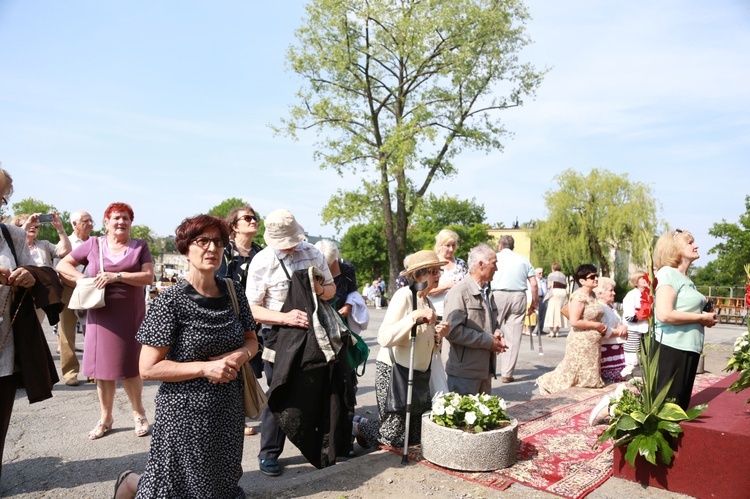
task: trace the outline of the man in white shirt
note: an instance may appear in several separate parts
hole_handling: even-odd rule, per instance
[[[75,352],[75,339],[77,324],[79,320],[77,313],[67,307],[71,297],[74,287],[62,279],[63,285],[62,301],[66,305],[60,316],[58,332],[62,378],[67,386],[79,386],[78,375],[81,366]],[[93,219],[88,212],[81,210],[73,213],[70,218],[73,229],[73,234],[68,236],[73,250],[89,239],[93,226]],[[79,266],[78,270],[84,272],[84,266]],[[85,321],[81,320],[82,324],[85,329]]]
[[[500,237],[497,256],[497,270],[492,281],[491,286],[498,310],[498,328],[503,331],[506,343],[509,348],[500,355],[501,365],[501,379],[503,383],[510,383],[514,381],[513,375],[520,349],[524,317],[527,311],[527,302],[526,289],[530,288],[532,301],[528,311],[532,313],[537,310],[539,301],[538,286],[535,271],[527,258],[513,251],[514,247],[514,238],[508,234]]]
[[[336,288],[330,271],[323,254],[312,245],[306,242],[304,230],[297,222],[293,214],[286,210],[280,209],[268,214],[264,221],[265,225],[264,239],[267,246],[254,257],[248,269],[246,295],[256,322],[262,324],[261,337],[265,340],[271,328],[275,325],[280,325],[304,328],[309,327],[307,312],[299,309],[284,313],[280,311],[287,297],[291,275],[297,270],[303,270],[315,265],[324,275],[323,285],[315,281],[314,285],[316,294],[323,300],[330,300],[334,296]],[[269,476],[278,476],[282,471],[277,459],[283,451],[286,438],[267,405],[261,415],[261,442],[259,456],[259,470]],[[264,370],[268,385],[271,385],[273,374],[273,363],[264,359]]]

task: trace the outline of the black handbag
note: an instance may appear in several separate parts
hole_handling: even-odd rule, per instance
[[[389,386],[387,392],[385,407],[385,413],[395,413],[406,414],[409,370],[408,366],[402,366],[396,362],[392,348],[388,348],[392,367]],[[429,383],[430,381],[432,356],[430,356],[430,363],[425,371],[413,370],[413,384],[412,388],[411,413],[420,415],[431,408],[431,395]],[[417,287],[412,285],[413,310],[416,310],[417,298]],[[417,323],[412,326],[411,336],[416,337]]]
[[[406,414],[409,368],[401,365],[396,362],[392,349],[389,350],[392,367],[390,382],[387,393],[385,408],[385,413],[395,413]],[[423,371],[413,370],[413,380],[411,410],[411,414],[420,415],[431,408],[431,399],[429,383],[431,374],[431,362],[427,370]]]

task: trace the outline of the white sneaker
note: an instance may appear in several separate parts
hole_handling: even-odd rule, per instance
[[[605,394],[602,398],[592,410],[589,416],[588,422],[590,426],[595,426],[602,423],[608,416],[608,411],[606,415],[602,415],[602,411],[608,409],[611,398],[611,394]]]

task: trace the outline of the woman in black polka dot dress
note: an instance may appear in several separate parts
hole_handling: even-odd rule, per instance
[[[122,473],[116,482],[115,497],[136,497],[224,498],[245,498],[238,484],[242,474],[244,415],[242,396],[242,377],[237,375],[241,365],[258,352],[253,318],[241,286],[234,284],[239,304],[239,319],[236,315],[224,281],[213,277],[219,265],[223,248],[228,242],[228,230],[220,219],[206,215],[200,215],[183,221],[176,231],[175,243],[179,251],[187,257],[190,267],[188,276],[159,295],[149,310],[137,336],[143,347],[140,360],[141,375],[146,380],[159,380],[163,382],[156,395],[156,414],[148,463],[142,477],[128,471]]]

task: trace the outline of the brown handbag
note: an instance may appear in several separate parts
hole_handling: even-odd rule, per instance
[[[560,313],[568,319],[570,319],[569,312],[569,302],[562,307]]]
[[[240,370],[243,381],[243,405],[246,416],[253,419],[258,418],[268,401],[267,396],[260,385],[250,365],[249,360],[242,365]],[[228,293],[232,301],[235,316],[239,319],[239,304],[237,298],[233,280],[226,277],[224,280],[228,290]]]

